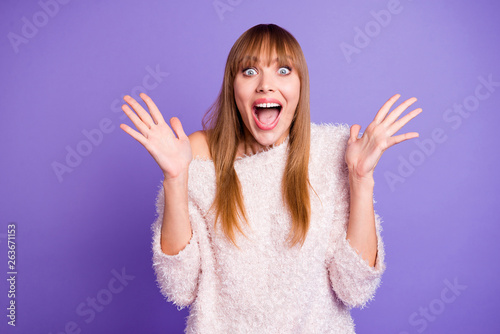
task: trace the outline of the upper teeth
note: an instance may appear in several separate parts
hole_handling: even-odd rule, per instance
[[[276,103],[259,103],[261,104],[256,104],[256,107],[264,108],[279,107],[280,107],[280,104]]]

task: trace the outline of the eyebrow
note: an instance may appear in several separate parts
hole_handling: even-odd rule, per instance
[[[252,62],[253,63],[259,63],[260,61],[261,60],[257,57],[255,56],[250,56],[246,55],[242,60],[242,63]],[[279,61],[279,57],[276,57],[272,62],[272,63],[276,63]],[[290,61],[292,61],[292,57],[289,55],[284,56]]]

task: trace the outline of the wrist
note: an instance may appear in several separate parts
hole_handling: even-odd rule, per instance
[[[166,185],[172,186],[173,185],[183,185],[187,184],[188,180],[188,171],[186,171],[174,177],[168,176],[164,174],[163,184]]]
[[[349,172],[349,181],[351,188],[353,187],[360,188],[364,188],[373,189],[374,185],[374,180],[373,173],[370,173],[366,175],[362,176],[357,175],[357,174],[350,171]]]

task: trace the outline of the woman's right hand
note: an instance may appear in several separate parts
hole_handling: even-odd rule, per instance
[[[140,132],[136,131],[126,124],[121,123],[119,127],[144,146],[153,157],[158,164],[164,174],[165,180],[178,178],[183,175],[187,175],[189,165],[192,160],[192,152],[189,140],[184,131],[180,120],[176,117],[170,118],[170,123],[178,138],[174,134],[155,104],[150,97],[141,92],[140,96],[147,106],[149,110],[150,114],[134,99],[128,95],[124,96],[124,100],[134,109],[135,114],[126,103],[122,105],[122,109]]]

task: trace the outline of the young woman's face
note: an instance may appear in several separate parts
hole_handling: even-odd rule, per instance
[[[297,70],[286,64],[279,64],[275,54],[267,67],[266,59],[261,59],[252,66],[240,68],[234,80],[234,91],[236,104],[246,128],[245,130],[247,143],[253,146],[254,150],[259,151],[259,148],[282,143],[288,135],[298,102],[300,93],[300,81]]]

